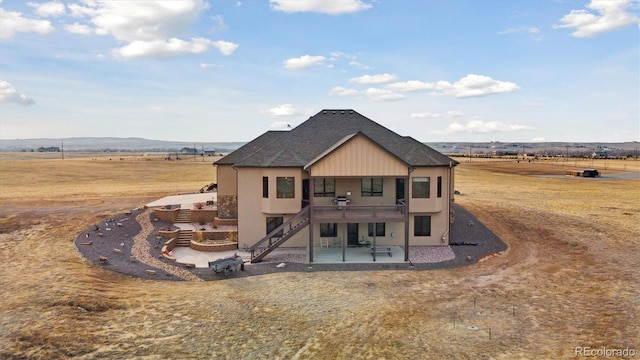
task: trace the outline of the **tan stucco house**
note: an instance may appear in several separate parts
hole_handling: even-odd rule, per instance
[[[321,111],[290,131],[269,131],[214,163],[217,169],[218,193],[218,217],[231,219],[237,218],[239,247],[252,250],[252,261],[260,261],[268,252],[286,242],[287,247],[308,247],[309,262],[313,262],[313,249],[329,243],[335,246],[403,246],[405,261],[409,261],[409,246],[440,246],[449,244],[450,225],[453,218],[453,192],[455,161],[410,137],[401,136],[356,112],[348,109]]]

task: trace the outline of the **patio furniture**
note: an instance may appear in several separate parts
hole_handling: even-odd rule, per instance
[[[328,248],[329,246],[329,238],[325,237],[321,237],[320,240],[320,248],[323,248],[323,246]]]
[[[373,257],[374,254],[388,254],[391,258],[392,256],[392,248],[389,246],[382,246],[378,245],[374,247],[372,246],[371,245],[370,251]]]
[[[371,241],[363,235],[359,241],[359,246],[363,246],[370,247],[371,245]]]
[[[341,247],[342,245],[342,239],[339,237],[337,237],[333,239],[333,246],[336,247]]]

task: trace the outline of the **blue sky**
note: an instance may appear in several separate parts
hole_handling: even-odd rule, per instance
[[[640,61],[639,2],[635,0],[589,0],[585,1],[541,0],[241,0],[121,1],[84,0],[47,2],[0,0],[0,139],[55,137],[109,136],[197,142],[220,141],[249,141],[265,131],[295,126],[324,108],[353,109],[393,130],[426,142],[453,141],[640,141]]]

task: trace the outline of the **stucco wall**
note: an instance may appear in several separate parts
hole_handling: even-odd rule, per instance
[[[263,168],[239,168],[238,173],[238,218],[239,230],[238,234],[240,247],[251,246],[266,235],[266,217],[283,217],[284,223],[301,210],[302,190],[302,180],[307,176],[305,172],[298,168],[267,169]],[[449,167],[425,167],[414,169],[405,185],[405,191],[409,199],[410,210],[409,219],[409,245],[425,245],[436,246],[448,244],[449,240],[451,194],[449,174]],[[350,205],[394,205],[396,201],[396,177],[384,177],[383,182],[383,196],[361,196],[361,178],[336,178],[336,196],[345,195],[350,190]],[[385,223],[385,237],[375,237],[378,244],[404,245],[405,229],[404,223]],[[276,180],[279,176],[295,177],[295,199],[277,199]],[[430,199],[412,198],[412,177],[430,177]],[[418,215],[427,215],[431,217],[431,236],[414,236],[414,218]],[[284,247],[308,246],[309,227],[307,227],[283,244]],[[314,205],[333,205],[334,197],[314,197]],[[262,176],[267,176],[269,183],[269,197],[265,199],[262,195]],[[319,224],[313,224],[314,245],[320,246],[320,237]],[[363,236],[368,237],[368,223],[359,223],[359,239]],[[437,176],[442,176],[442,189],[441,198],[437,196]],[[338,224],[338,237],[346,237],[345,231],[347,224]],[[310,191],[313,192],[313,184],[310,184]]]
[[[237,195],[237,185],[236,170],[230,165],[217,165],[216,169],[217,173],[218,192],[218,196],[223,195]]]
[[[284,222],[301,210],[302,188],[303,173],[301,168],[238,168],[238,238],[240,247],[251,246],[266,235],[266,218],[270,216],[275,217],[284,217]],[[286,176],[295,178],[294,184],[295,198],[291,199],[281,199],[277,198],[276,178]],[[269,195],[268,199],[263,199],[262,177],[266,175],[269,179]],[[290,246],[292,239],[283,246]]]
[[[416,168],[411,174],[408,186],[405,186],[408,192],[410,208],[410,212],[431,212],[448,211],[449,193],[448,194],[449,176],[449,167],[425,167],[423,168]],[[429,177],[430,196],[429,198],[413,198],[413,178],[422,178],[425,177]],[[442,193],[440,198],[437,197],[437,179],[440,175],[442,178]]]
[[[335,192],[335,196],[345,196],[349,191],[352,194],[347,197],[350,201],[350,205],[363,205],[367,206],[378,205],[396,205],[396,177],[391,177],[389,178],[383,178],[383,192],[382,196],[362,196],[362,180],[359,178],[336,178],[335,183],[336,183]],[[314,205],[336,205],[333,201],[336,197],[314,197]],[[313,191],[313,186],[311,186],[311,191]]]

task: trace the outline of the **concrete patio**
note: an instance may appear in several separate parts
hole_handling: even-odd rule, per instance
[[[344,262],[343,259],[343,247],[313,247],[313,263],[322,263],[326,264],[337,263],[374,263],[373,257],[371,253],[371,248],[362,246],[364,247],[348,247],[344,249]],[[390,256],[385,252],[377,252],[375,259],[375,263],[404,263],[404,250],[399,246],[382,246],[378,245],[378,247],[383,249],[390,248],[392,256]],[[307,262],[309,262],[309,254],[307,251]]]
[[[181,208],[190,209],[192,208],[194,203],[200,202],[205,203],[208,201],[212,201],[217,204],[217,192],[207,192],[203,193],[186,194],[166,196],[166,197],[156,200],[145,205],[148,208],[159,207],[173,205],[180,205]]]

